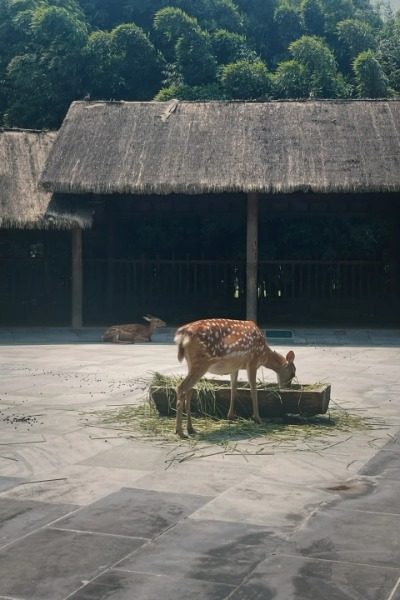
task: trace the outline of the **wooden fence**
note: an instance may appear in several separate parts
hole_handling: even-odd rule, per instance
[[[70,264],[67,258],[57,260],[45,258],[0,258],[0,325],[66,325],[70,324],[71,298]]]
[[[89,259],[84,261],[84,309],[83,322],[87,325],[102,324],[136,320],[149,311],[173,324],[208,316],[245,317],[245,262],[226,260],[105,260]],[[275,261],[259,261],[258,307],[259,322],[287,324],[338,323],[355,324],[392,324],[399,321],[398,301],[391,288],[391,275],[389,267],[381,261]],[[57,261],[42,258],[0,258],[0,324],[5,325],[70,325],[71,270],[69,260]]]
[[[129,321],[147,312],[153,313],[173,323],[177,323],[194,318],[210,316],[230,316],[236,318],[245,318],[245,262],[222,260],[139,260],[88,260],[85,264],[84,321],[103,322],[105,314],[110,322]],[[346,320],[351,323],[382,321],[382,307],[389,311],[393,304],[388,268],[382,261],[260,261],[258,280],[259,322],[325,322]]]

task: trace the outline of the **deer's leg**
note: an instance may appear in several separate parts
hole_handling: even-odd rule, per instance
[[[134,343],[134,342],[133,338],[132,340],[128,334],[128,336],[122,331],[117,331],[114,335],[113,339],[111,340],[115,343],[122,344],[127,344]]]
[[[181,383],[176,390],[177,395],[176,404],[176,433],[179,437],[184,438],[185,436],[183,432],[182,423],[182,417],[184,398],[184,392],[180,389],[182,385]]]
[[[188,432],[191,433],[189,430],[189,422],[191,424],[191,414],[190,405],[191,393],[194,386],[206,372],[207,368],[190,372],[177,388],[176,417],[176,432],[181,438],[185,437],[182,426],[182,418],[183,408],[185,404],[189,415],[188,424]],[[189,401],[187,398],[189,393]],[[193,428],[191,427],[192,431],[193,433]]]
[[[235,403],[237,392],[237,385],[238,371],[234,371],[236,372],[231,373],[230,377],[231,379],[231,393],[230,404],[228,413],[227,418],[232,421],[235,417]]]
[[[251,395],[252,401],[252,406],[253,412],[252,416],[255,422],[260,423],[262,422],[259,413],[258,405],[257,388],[256,376],[257,372],[257,368],[250,364],[247,368],[248,379],[250,386]]]
[[[197,433],[196,432],[193,427],[191,417],[191,400],[193,392],[193,388],[192,387],[185,395],[185,408],[187,419],[187,431],[189,435],[193,434]]]
[[[116,333],[112,341],[115,343],[120,344],[126,344],[133,343],[129,340],[125,339],[124,338],[119,332],[117,333]]]

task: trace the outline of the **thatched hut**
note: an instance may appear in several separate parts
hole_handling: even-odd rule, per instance
[[[0,130],[0,257],[1,285],[0,300],[2,323],[33,323],[54,308],[55,318],[59,320],[60,310],[56,305],[59,300],[58,296],[68,289],[70,274],[70,264],[59,264],[55,248],[60,246],[60,238],[64,241],[63,255],[67,256],[70,251],[69,233],[59,234],[59,230],[72,231],[73,238],[78,236],[81,229],[91,226],[91,215],[87,209],[60,195],[54,195],[39,189],[38,181],[48,155],[56,137],[56,132],[49,132],[18,130]],[[66,304],[63,298],[61,304]]]
[[[83,267],[86,293],[86,320],[117,322],[149,310],[173,322],[209,314],[256,317],[265,322],[312,322],[312,314],[319,315],[314,322],[341,322],[345,313],[349,322],[374,321],[383,313],[388,323],[398,313],[400,152],[400,101],[359,101],[328,100],[324,101],[250,103],[246,102],[73,102],[51,151],[40,181],[45,191],[79,197],[95,208],[95,227],[87,235],[88,257]],[[318,240],[321,249],[312,255],[291,253],[289,258],[270,251],[275,233],[281,230],[267,222],[276,215],[287,225],[295,218],[312,219],[316,213],[321,220],[340,214],[362,214],[372,221],[383,213],[392,230],[390,241],[377,259],[324,254],[324,240]],[[217,234],[193,257],[193,240],[208,218]],[[151,243],[147,243],[153,221],[158,221]],[[187,236],[188,213],[196,220]],[[225,225],[237,217],[236,231]],[[182,254],[191,245],[190,256]]]
[[[91,218],[89,212],[75,205],[69,197],[67,201],[61,196],[55,196],[51,193],[43,191],[38,185],[39,178],[50,150],[56,137],[56,132],[33,131],[10,129],[12,130],[0,130],[0,162],[1,166],[0,183],[0,228],[31,229],[46,229],[53,228],[60,229],[85,228],[91,226]]]

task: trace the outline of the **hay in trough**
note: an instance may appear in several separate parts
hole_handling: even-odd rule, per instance
[[[258,392],[259,413],[262,418],[278,417],[287,414],[295,414],[303,416],[309,416],[326,413],[329,406],[331,388],[330,384],[317,384],[307,385],[293,384],[285,389],[280,389],[276,383],[267,383],[263,381],[257,382]],[[191,405],[193,414],[225,418],[228,412],[230,403],[230,380],[203,379],[194,386]],[[160,415],[166,416],[176,412],[176,388],[182,378],[162,375],[154,372],[149,388],[149,393]],[[236,414],[245,419],[250,418],[252,411],[250,388],[248,383],[238,382],[237,389]]]

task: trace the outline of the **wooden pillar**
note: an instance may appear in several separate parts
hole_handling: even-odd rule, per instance
[[[258,293],[257,287],[258,259],[258,194],[250,193],[247,198],[247,241],[246,264],[246,319],[257,321],[257,315]]]
[[[76,227],[72,229],[72,281],[71,324],[74,329],[82,327],[83,289],[83,275],[82,252],[82,229]]]
[[[106,300],[107,304],[106,309],[108,321],[112,322],[114,318],[114,244],[115,220],[115,204],[108,201],[106,205],[107,225],[107,274],[106,283],[107,287],[106,294]]]
[[[400,242],[399,238],[400,232],[400,211],[396,203],[391,209],[389,213],[390,223],[390,246],[389,250],[390,254],[390,288],[393,299],[397,302],[400,295]]]

